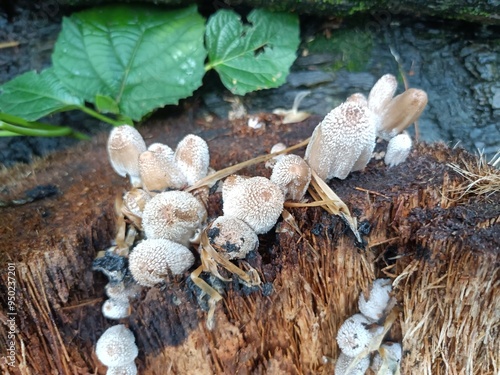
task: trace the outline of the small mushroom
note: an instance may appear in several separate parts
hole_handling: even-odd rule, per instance
[[[124,366],[129,364],[134,361],[138,354],[138,349],[135,343],[135,338],[132,332],[122,324],[121,324],[110,327],[106,330],[97,341],[95,350],[98,358],[104,365],[109,367]]]
[[[401,344],[391,342],[387,342],[382,344],[378,351],[373,358],[372,363],[370,367],[373,372],[377,375],[393,375],[400,374],[400,364],[402,357],[402,348]]]
[[[162,156],[164,159],[170,161],[168,162],[173,162],[174,160],[174,151],[168,146],[164,144],[156,142],[152,144],[148,147],[148,151],[150,151]]]
[[[164,277],[171,275],[178,275],[182,274],[192,266],[194,262],[194,257],[190,250],[181,244],[165,239],[146,239],[140,243],[134,248],[129,257],[129,269],[137,283],[142,286],[151,287],[164,281]]]
[[[230,188],[224,189],[225,181],[223,187],[223,208],[224,216],[232,216],[244,221],[247,224],[258,234],[266,233],[273,227],[280,216],[283,209],[284,197],[279,187],[268,179],[264,177],[257,176],[247,179],[239,178],[235,177],[230,183]]]
[[[343,103],[331,111],[315,129],[305,154],[305,159],[309,165],[322,179],[327,180],[333,178],[345,179],[351,171],[361,170],[365,167],[371,157],[375,145],[376,131],[379,119],[366,105],[360,104],[355,101],[349,101]]]
[[[346,102],[351,102],[356,103],[362,106],[367,106],[368,104],[367,99],[364,94],[358,93],[357,93],[350,95],[346,100]]]
[[[308,187],[311,180],[311,170],[309,166],[300,156],[291,154],[289,155],[285,155],[281,158],[278,161],[274,167],[270,180],[280,187],[285,197],[285,199],[298,201],[302,199]]]
[[[375,279],[372,284],[367,298],[364,293],[360,293],[358,301],[358,306],[360,311],[364,316],[372,321],[379,321],[384,315],[384,313],[388,306],[391,299],[391,295],[392,287],[390,279]]]
[[[268,168],[273,168],[277,161],[282,158],[285,154],[282,154],[275,156],[267,161],[266,160],[265,167]],[[286,145],[280,142],[273,145],[269,153],[271,154],[274,153],[285,150],[287,147]]]
[[[289,124],[301,122],[310,117],[310,113],[303,111],[298,111],[300,104],[305,97],[311,93],[311,91],[301,91],[296,94],[291,110],[279,108],[273,110],[273,114],[276,114],[283,117],[282,124]]]
[[[146,151],[146,145],[141,135],[134,127],[127,125],[122,125],[113,129],[110,133],[107,144],[107,149],[110,162],[116,173],[123,177],[129,175],[130,181],[133,186],[137,187],[141,185],[141,182],[138,162],[139,156],[142,152]]]
[[[144,209],[146,204],[152,197],[145,191],[142,189],[136,188],[129,191],[124,195],[123,199],[123,203],[130,213],[140,218],[142,217],[142,213]]]
[[[410,136],[405,132],[397,135],[390,139],[387,148],[384,160],[385,164],[391,167],[398,165],[402,163],[406,160],[410,153],[412,145],[412,141]]]
[[[187,184],[185,177],[172,160],[169,159],[164,153],[147,150],[139,155],[139,165],[140,175],[145,189],[150,192],[160,192],[169,189],[179,189],[184,188]]]
[[[354,360],[354,358],[348,356],[342,352],[341,352],[337,360],[335,367],[335,375],[364,375],[366,371],[370,365],[370,360],[369,355],[360,360],[354,367],[350,369],[349,373],[346,372]]]
[[[222,256],[229,260],[234,259],[242,259],[246,257],[248,253],[256,249],[259,243],[257,235],[247,224],[238,218],[232,217],[221,216],[214,220],[207,231],[207,235],[211,244],[218,252]]]
[[[114,299],[110,298],[103,303],[102,310],[103,315],[107,318],[116,320],[128,317],[130,314],[130,306],[129,302],[121,299]]]
[[[369,94],[368,99],[368,106],[375,114],[382,115],[386,108],[393,98],[397,88],[398,83],[396,79],[393,75],[389,74],[385,74],[378,80],[372,88]]]
[[[371,322],[361,314],[355,314],[346,320],[341,326],[338,331],[336,339],[341,351],[346,355],[350,357],[355,357],[371,346],[372,341],[383,329],[383,327],[377,326],[371,328]]]
[[[128,364],[123,366],[109,367],[106,373],[106,375],[137,375],[137,367],[133,361]]]
[[[191,240],[195,234],[201,227],[206,218],[207,213],[205,208],[201,202],[188,192],[172,190],[158,194],[146,203],[143,213],[142,223],[146,237],[151,239],[158,238],[168,239],[179,243],[188,246]]]
[[[208,145],[205,140],[198,136],[191,134],[183,138],[178,144],[175,152],[174,159],[177,166],[186,178],[187,184],[190,186],[207,175],[210,161]]]

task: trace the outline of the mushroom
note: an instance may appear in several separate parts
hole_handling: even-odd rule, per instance
[[[324,181],[336,177],[344,180],[350,172],[363,169],[371,157],[375,144],[376,130],[380,119],[365,105],[354,100],[345,102],[332,110],[315,129],[305,153],[305,159],[309,165]]]
[[[346,99],[346,102],[353,102],[358,104],[362,106],[367,106],[368,104],[367,99],[364,94],[359,93],[355,93],[351,95]]]
[[[354,367],[350,369],[349,373],[346,372],[354,360],[354,358],[348,356],[342,352],[341,352],[337,360],[335,367],[335,375],[364,375],[366,371],[370,365],[370,360],[369,355],[360,360]]]
[[[138,349],[135,343],[135,339],[133,333],[127,328],[122,323],[111,327],[106,330],[97,341],[95,350],[98,358],[105,366],[111,367],[124,366],[128,365],[134,361],[138,354]]]
[[[279,159],[274,167],[270,180],[280,187],[286,199],[298,201],[302,199],[309,185],[311,178],[311,170],[308,164],[299,156],[291,154],[289,155],[285,155]]]
[[[144,188],[151,192],[160,192],[169,189],[181,189],[187,185],[186,178],[171,159],[164,153],[147,150],[139,155],[139,169]]]
[[[361,314],[355,314],[346,320],[341,326],[338,331],[336,339],[341,351],[346,355],[350,357],[355,357],[367,349],[371,348],[372,341],[376,336],[382,332],[384,328],[380,326],[371,327],[371,322]]]
[[[401,344],[391,342],[387,342],[382,344],[378,351],[373,358],[372,363],[370,367],[373,372],[378,375],[393,375],[400,374],[400,364],[402,357],[402,348]]]
[[[137,375],[137,367],[134,362],[130,362],[129,364],[123,366],[109,367],[106,373],[106,375]]]
[[[384,160],[385,164],[391,167],[398,165],[405,161],[409,155],[411,150],[412,145],[412,141],[410,136],[405,132],[404,132],[395,136],[389,140]]]
[[[285,154],[282,154],[275,156],[267,161],[266,160],[265,167],[268,168],[273,168],[277,161],[282,158]],[[285,150],[287,147],[286,145],[280,142],[273,145],[269,153],[271,154],[274,153]]]
[[[218,252],[222,256],[229,260],[234,259],[242,259],[246,257],[248,253],[256,249],[259,243],[257,235],[244,221],[234,217],[221,216],[212,222],[207,232],[210,243]]]
[[[305,97],[311,93],[311,91],[299,91],[296,95],[291,109],[290,110],[279,108],[273,110],[273,114],[276,114],[283,117],[282,124],[289,124],[301,122],[310,117],[310,113],[302,111],[298,111],[300,104]]]
[[[165,239],[146,239],[140,243],[134,248],[129,257],[129,269],[137,283],[142,286],[151,287],[164,281],[164,277],[171,275],[178,275],[182,274],[192,266],[194,262],[194,257],[190,250],[181,244]]]
[[[393,75],[389,74],[385,74],[378,80],[372,88],[369,94],[368,99],[368,106],[375,114],[382,115],[385,109],[392,99],[397,88],[397,80]]]
[[[141,135],[134,127],[127,125],[124,125],[114,128],[110,133],[107,144],[107,149],[110,162],[112,167],[116,173],[123,177],[129,175],[130,181],[133,186],[137,187],[141,185],[138,160],[140,154],[146,150],[146,145]]]
[[[134,188],[126,193],[123,197],[123,201],[124,205],[129,212],[134,215],[140,218],[142,217],[142,213],[144,209],[146,204],[151,198],[151,197],[144,189]]]
[[[358,300],[358,306],[360,311],[364,316],[372,321],[379,321],[384,315],[384,313],[388,306],[391,299],[391,295],[392,287],[390,279],[377,279],[373,281],[367,298],[364,293],[361,293]]]
[[[195,234],[201,227],[206,218],[207,213],[205,208],[202,203],[191,194],[187,192],[174,190],[161,193],[156,195],[150,201],[146,203],[143,213],[142,223],[146,237],[151,239],[158,238],[168,239],[179,243],[188,246]]]
[[[130,316],[130,305],[128,300],[110,298],[103,303],[102,310],[103,315],[107,318],[116,320],[124,318]]]
[[[190,186],[207,175],[208,171],[210,157],[209,156],[209,149],[205,140],[198,136],[191,134],[183,138],[178,144],[175,152],[174,159],[177,166],[182,172],[186,178],[187,184]]]
[[[281,214],[284,202],[284,196],[279,187],[268,179],[264,177],[258,176],[246,179],[235,177],[229,182],[229,186],[224,187],[226,180],[223,186],[223,208],[224,216],[235,217],[243,221],[247,224],[258,234],[266,233],[273,227]]]

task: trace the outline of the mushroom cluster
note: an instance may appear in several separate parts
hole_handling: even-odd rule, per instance
[[[394,375],[399,374],[399,366],[402,355],[401,345],[397,343],[383,342],[384,337],[392,325],[394,317],[388,317],[392,310],[395,302],[391,295],[392,287],[390,279],[375,279],[367,293],[361,293],[358,300],[358,306],[360,311],[347,319],[339,328],[336,339],[341,353],[336,363],[335,374],[340,375],[363,375],[370,365],[376,375]],[[376,352],[371,361],[370,357],[373,352]]]

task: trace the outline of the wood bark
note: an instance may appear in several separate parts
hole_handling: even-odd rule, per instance
[[[264,283],[258,291],[245,288],[236,282],[217,283],[205,274],[204,279],[223,289],[224,299],[216,308],[214,331],[206,329],[206,315],[196,288],[186,275],[162,287],[146,288],[134,302],[131,317],[122,320],[134,333],[140,352],[137,362],[140,374],[331,374],[339,351],[335,339],[338,328],[345,319],[357,311],[357,297],[377,277],[390,277],[394,282],[395,297],[402,311],[388,338],[402,343],[404,351],[402,374],[495,374],[500,369],[498,312],[500,308],[499,254],[500,250],[500,192],[487,195],[465,194],[459,188],[468,181],[451,169],[449,163],[476,165],[477,159],[463,150],[418,143],[407,161],[398,167],[387,168],[382,161],[373,159],[364,171],[351,174],[345,181],[334,180],[329,183],[358,220],[365,244],[358,244],[341,219],[318,208],[289,208],[302,233],[301,237],[283,220],[271,232],[260,236],[259,252],[247,261],[257,269]],[[128,188],[128,182],[115,174],[106,159],[106,133],[71,150],[59,152],[28,166],[19,166],[0,173],[1,198],[0,235],[2,321],[8,319],[5,264],[12,261],[16,266],[16,367],[10,367],[3,361],[0,365],[4,374],[104,374],[106,369],[95,356],[94,345],[104,330],[118,322],[105,319],[101,314],[106,278],[91,268],[96,253],[109,247],[115,234],[114,198]],[[248,127],[245,120],[194,121],[186,116],[139,128],[147,143],[163,142],[173,147],[186,134],[194,131],[209,142],[212,168],[219,169],[268,152],[277,141],[292,145],[310,136],[319,119],[314,117],[299,124],[283,125],[275,115],[261,115],[267,127],[255,130]],[[212,218],[221,214],[221,194],[216,192],[210,196],[209,213]],[[243,170],[241,174],[270,176],[270,171],[261,164]],[[7,330],[1,330],[2,345],[7,342]],[[334,360],[324,364],[323,355]]]

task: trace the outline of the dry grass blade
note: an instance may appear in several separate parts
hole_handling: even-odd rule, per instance
[[[207,319],[206,324],[208,329],[211,330],[214,328],[214,315],[215,311],[216,303],[222,299],[222,296],[218,292],[202,279],[198,276],[204,271],[204,266],[202,265],[192,272],[190,276],[195,285],[199,287],[203,292],[209,296],[209,311],[207,315]]]
[[[278,155],[287,153],[296,149],[306,146],[309,142],[311,138],[309,138],[293,146],[287,148],[278,152],[273,153],[259,156],[241,163],[225,168],[214,173],[198,181],[193,185],[187,188],[186,191],[190,192],[195,190],[203,186],[209,186],[213,184],[217,181],[237,172],[242,169],[249,166],[263,162],[267,161]]]
[[[331,214],[337,215],[342,217],[356,237],[357,241],[361,243],[362,241],[361,237],[357,229],[357,223],[356,219],[352,217],[347,206],[333,191],[317,174],[314,170],[311,169],[312,173],[312,180],[308,190],[312,197],[317,201],[327,201],[329,202],[321,206]]]
[[[19,46],[20,43],[17,41],[11,41],[7,42],[4,42],[0,43],[0,49],[16,47]]]

